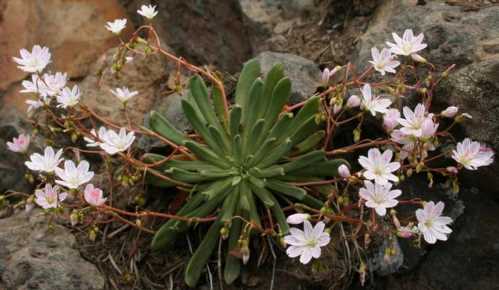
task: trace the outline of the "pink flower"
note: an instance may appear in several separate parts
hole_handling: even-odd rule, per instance
[[[391,52],[395,54],[407,56],[412,55],[418,52],[427,47],[427,44],[423,43],[424,35],[421,33],[415,37],[411,29],[406,29],[401,39],[396,33],[392,33],[395,43],[387,42],[387,44],[390,48]],[[415,61],[419,61],[419,55],[415,55]]]
[[[370,112],[372,116],[375,116],[377,112],[382,113],[386,113],[388,109],[388,107],[392,104],[391,100],[377,96],[373,95],[371,87],[369,84],[365,84],[361,89],[361,92],[363,96],[362,101],[362,107],[366,110]]]
[[[368,157],[360,156],[358,160],[360,164],[365,170],[363,174],[364,177],[369,180],[374,180],[377,184],[385,185],[389,183],[389,181],[398,182],[398,177],[391,173],[397,171],[400,167],[400,162],[390,162],[393,156],[393,152],[389,149],[381,153],[379,149],[375,148],[371,148],[368,152]]]
[[[463,165],[467,169],[472,170],[476,170],[478,167],[490,165],[494,160],[494,154],[493,150],[487,147],[482,145],[478,142],[470,140],[468,137],[461,142],[457,144],[456,149],[452,153],[452,158],[457,162]]]
[[[386,209],[395,207],[399,202],[395,199],[402,194],[401,190],[391,190],[392,185],[389,183],[383,185],[371,182],[366,180],[364,183],[365,187],[360,188],[359,194],[362,199],[366,200],[366,206],[374,209],[378,215],[383,216],[386,214]]]
[[[30,144],[30,135],[20,134],[17,138],[13,138],[12,142],[8,142],[6,143],[9,150],[14,152],[25,153],[27,150]]]
[[[105,203],[107,199],[103,197],[103,191],[92,184],[88,184],[85,188],[84,193],[84,198],[86,202],[93,206],[101,206]]]
[[[447,235],[453,231],[446,225],[452,223],[452,219],[446,216],[442,216],[443,211],[445,206],[443,202],[439,202],[436,204],[433,202],[429,202],[424,204],[424,208],[416,210],[416,215],[418,222],[418,227],[424,238],[427,243],[434,244],[438,240],[447,241]]]
[[[390,109],[384,114],[383,119],[383,125],[386,131],[390,132],[391,131],[399,124],[398,121],[398,120],[400,117],[400,111],[397,109]]]
[[[59,188],[57,185],[53,187],[49,184],[46,184],[44,189],[39,189],[35,191],[35,197],[36,195],[35,203],[44,209],[55,208],[59,207],[60,203],[68,197],[66,192],[59,193]]]
[[[389,49],[384,48],[380,51],[375,47],[371,48],[372,61],[369,61],[373,66],[375,70],[379,72],[384,76],[387,72],[392,73],[396,73],[395,68],[399,66],[400,62],[395,60]]]
[[[321,255],[321,248],[330,243],[330,237],[328,233],[324,231],[326,225],[322,222],[319,222],[313,227],[309,221],[305,220],[304,223],[304,229],[303,231],[297,228],[290,228],[290,234],[284,237],[284,240],[289,246],[286,251],[287,255],[291,258],[294,258],[300,256],[300,262],[303,264],[307,264],[314,258],[319,258]]]

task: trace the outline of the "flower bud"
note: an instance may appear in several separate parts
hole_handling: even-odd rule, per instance
[[[338,114],[341,110],[342,106],[337,104],[336,103],[333,107],[333,115],[334,115]]]
[[[344,164],[343,164],[338,167],[338,174],[343,178],[347,178],[351,176],[351,174],[349,168]]]
[[[454,174],[458,174],[458,170],[457,168],[453,166],[450,166],[446,168],[446,171],[450,173],[456,175]]]
[[[304,222],[305,220],[309,220],[310,219],[310,215],[309,214],[297,213],[295,214],[293,214],[287,217],[286,222],[289,224],[300,224]]]
[[[443,116],[448,118],[452,118],[456,115],[458,111],[458,107],[454,106],[449,106],[449,107],[442,111],[441,114]]]
[[[386,131],[390,132],[391,131],[399,124],[398,120],[400,117],[400,111],[396,109],[390,109],[384,114],[383,119],[383,125]]]
[[[77,210],[73,210],[71,214],[70,215],[70,222],[72,226],[76,226],[78,224],[79,220],[79,215]]]
[[[360,106],[361,102],[360,98],[356,95],[353,95],[348,98],[346,106],[349,108],[354,108]]]

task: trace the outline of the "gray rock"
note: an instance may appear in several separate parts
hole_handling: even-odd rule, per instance
[[[472,115],[474,119],[468,120],[462,124],[463,133],[460,137],[468,136],[473,139],[488,144],[497,152],[499,151],[499,59],[496,57],[469,65],[451,74],[448,79],[440,85],[436,95],[436,101],[438,106],[443,108],[451,104],[459,107],[462,112],[466,112]],[[499,165],[496,161],[492,166],[482,168],[476,172],[467,171],[464,177],[476,186],[479,186],[492,194],[499,193]]]
[[[408,0],[387,0],[377,9],[368,29],[357,44],[358,56],[355,61],[359,65],[365,65],[370,57],[370,49],[374,46],[381,47],[386,46],[384,41],[392,41],[391,33],[395,32],[401,35],[405,29],[412,29],[417,34],[423,32],[428,46],[421,54],[435,64],[448,65],[455,63],[459,66],[463,66],[497,53],[499,45],[499,6],[484,8],[476,12],[464,12],[461,7],[448,5],[441,1],[426,1],[427,5],[416,5],[416,1]]]
[[[260,62],[263,74],[265,74],[276,64],[283,64],[286,76],[289,77],[292,83],[292,90],[291,103],[297,103],[305,100],[314,94],[320,79],[321,72],[317,64],[310,60],[293,54],[270,52],[262,52],[256,57]]]
[[[404,255],[396,236],[393,236],[389,239],[385,239],[380,247],[378,247],[377,251],[374,256],[370,261],[370,270],[374,271],[381,276],[385,276],[391,274],[396,273],[403,264],[404,260]]]
[[[44,215],[41,211],[36,210],[29,214],[21,212],[5,219],[0,219],[0,276],[0,289],[77,290],[91,290],[104,289],[105,281],[95,266],[83,259],[75,248],[76,241],[74,236],[65,228],[55,224],[49,228]]]

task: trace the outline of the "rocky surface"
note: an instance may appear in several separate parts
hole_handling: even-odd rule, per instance
[[[41,211],[36,210],[29,214],[22,212],[16,214],[8,218],[0,219],[0,289],[14,290],[19,289],[58,290],[95,290],[104,289],[105,280],[94,265],[83,259],[75,248],[76,239],[66,228],[54,224],[49,227],[47,220]]]
[[[168,68],[164,57],[157,54],[153,54],[145,56],[136,54],[132,56],[134,58],[124,65],[122,69],[118,71],[114,71],[112,65],[117,49],[112,48],[98,59],[92,68],[91,72],[80,84],[80,88],[82,92],[83,103],[87,105],[94,110],[100,115],[120,124],[126,124],[127,120],[124,117],[123,106],[121,102],[112,94],[110,90],[119,87],[125,86],[134,91],[140,92],[128,102],[128,112],[131,122],[135,124],[142,124],[144,116],[152,109],[157,97],[161,81],[167,79],[168,75]]]
[[[459,6],[448,5],[443,1],[420,1],[427,4],[418,6],[419,1],[407,0],[386,0],[377,8],[374,16],[366,32],[361,36],[357,46],[358,51],[357,64],[365,64],[370,57],[370,50],[372,46],[383,47],[385,42],[391,38],[391,33],[395,32],[401,35],[405,29],[410,28],[417,34],[424,33],[426,41],[429,45],[424,51],[422,55],[435,64],[447,66],[453,63],[460,67],[491,57],[499,52],[499,7],[495,6],[488,6],[476,11],[465,11]]]
[[[119,41],[115,36],[104,28],[105,22],[113,19],[126,17],[123,9],[116,0],[103,1],[97,0],[80,1],[76,0],[50,0],[46,1],[36,0],[0,0],[0,33],[1,37],[0,52],[0,91],[4,91],[14,82],[24,79],[28,74],[19,70],[10,57],[18,55],[21,48],[30,48],[35,44],[47,46],[51,49],[53,62],[51,66],[54,70],[67,72],[70,77],[77,78],[85,76],[88,72],[89,68],[101,54],[108,48],[117,45]]]
[[[313,95],[320,80],[320,76],[321,72],[318,66],[312,61],[296,55],[284,53],[267,52],[263,52],[256,56],[260,63],[264,75],[276,64],[283,64],[286,76],[289,77],[292,83],[292,90],[291,103],[297,103],[306,99]]]

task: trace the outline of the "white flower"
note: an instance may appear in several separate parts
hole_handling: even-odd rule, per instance
[[[386,214],[386,209],[394,207],[399,203],[395,198],[401,195],[402,192],[399,190],[391,190],[392,185],[389,182],[385,185],[370,182],[366,180],[364,183],[364,187],[360,189],[359,193],[360,197],[366,200],[366,206],[370,208],[374,208],[378,215],[383,216]]]
[[[422,135],[419,140],[415,137],[411,135],[407,135],[401,132],[401,130],[394,130],[391,134],[391,138],[393,141],[403,145],[402,150],[400,150],[400,159],[402,160],[406,159],[416,148],[420,158],[426,158],[428,155],[428,151],[432,151],[436,149],[436,148],[432,140],[427,138],[428,137],[433,136],[436,131],[438,124],[434,124],[431,119],[424,122],[422,128]],[[415,145],[418,144],[418,146]]]
[[[117,88],[114,90],[109,90],[123,103],[125,103],[130,99],[138,94],[138,91],[130,91],[127,87],[123,87],[121,88]]]
[[[290,234],[284,237],[285,242],[290,245],[287,249],[286,252],[289,257],[294,258],[300,256],[300,261],[302,264],[306,264],[310,262],[312,258],[319,258],[321,254],[321,247],[326,246],[330,241],[330,237],[328,233],[324,232],[325,226],[324,222],[318,222],[313,228],[309,221],[304,221],[304,229],[303,231],[297,228],[290,228]]]
[[[494,160],[494,154],[493,150],[487,147],[482,145],[478,142],[470,140],[468,137],[461,142],[457,144],[456,149],[452,153],[452,158],[457,162],[463,165],[467,169],[472,170],[476,170],[478,167],[490,165]]]
[[[24,93],[38,93],[38,85],[37,85],[39,77],[37,74],[32,74],[31,77],[32,81],[25,80],[21,82],[24,89],[19,92]]]
[[[343,178],[347,178],[351,176],[351,174],[349,168],[344,164],[343,164],[338,167],[338,174]]]
[[[117,19],[112,22],[107,22],[106,29],[107,29],[113,33],[116,34],[120,34],[123,29],[125,28],[127,21],[127,19],[123,18],[125,19]]]
[[[55,153],[52,147],[49,146],[44,149],[44,155],[38,154],[40,153],[35,153],[30,156],[30,161],[26,161],[25,164],[30,170],[36,171],[40,171],[49,173],[54,171],[62,160],[61,156],[63,152],[62,149],[59,150]]]
[[[107,131],[105,127],[100,127],[98,133],[96,133],[95,129],[90,130],[90,134],[94,137],[92,138],[88,137],[84,137],[84,139],[88,144],[85,146],[90,147],[98,147],[102,143],[97,140],[100,139],[106,134],[107,134]]]
[[[70,189],[75,189],[84,184],[89,182],[94,176],[94,172],[89,171],[89,163],[86,161],[81,161],[76,168],[74,161],[68,160],[64,161],[64,169],[59,168],[55,168],[55,172],[58,178],[62,179],[55,182]]]
[[[103,191],[92,184],[88,184],[85,188],[84,193],[84,198],[86,202],[93,206],[101,206],[106,202],[106,198],[103,197]]]
[[[78,104],[80,99],[80,91],[77,85],[74,85],[72,89],[66,87],[62,90],[61,94],[57,96],[57,100],[59,104],[58,107],[60,107],[65,108],[74,106]]]
[[[43,106],[45,104],[42,101],[38,100],[27,100],[24,102],[28,105],[27,112],[29,113]]]
[[[360,98],[356,95],[353,95],[348,98],[346,106],[350,108],[352,108],[360,106],[361,102]]]
[[[34,73],[37,72],[42,72],[47,65],[51,62],[51,54],[47,47],[42,47],[39,45],[34,45],[31,53],[27,50],[23,48],[20,51],[21,58],[13,57],[13,60],[18,64],[18,68],[26,72]]]
[[[305,221],[310,219],[310,215],[309,214],[297,213],[287,217],[287,220],[286,220],[288,224],[301,224]]]
[[[158,11],[156,11],[156,6],[154,5],[142,5],[140,9],[141,10],[137,10],[137,13],[147,18],[147,19],[151,19],[155,17],[158,13]]]
[[[449,118],[453,118],[457,113],[459,109],[455,106],[449,106],[449,107],[442,111],[441,114],[443,116]]]
[[[54,74],[44,74],[41,79],[39,77],[37,84],[38,88],[38,92],[43,98],[55,96],[61,93],[62,89],[66,86],[67,80],[67,74],[65,73],[58,72]]]
[[[17,138],[13,138],[12,142],[7,142],[6,144],[9,150],[15,152],[22,153],[26,152],[29,146],[30,142],[30,135],[20,134]]]
[[[371,87],[369,84],[365,84],[361,89],[362,94],[363,96],[362,103],[362,107],[367,110],[373,115],[371,116],[375,116],[377,112],[382,113],[386,113],[388,109],[387,109],[391,104],[392,103],[389,99],[381,98],[377,96],[373,96],[372,94]]]
[[[391,162],[393,152],[389,149],[381,153],[379,149],[375,148],[371,148],[368,152],[368,157],[360,156],[358,160],[362,167],[366,170],[363,174],[364,177],[369,180],[373,180],[377,183],[383,185],[387,184],[389,181],[398,182],[398,177],[391,173],[400,168],[400,162]]]
[[[60,203],[68,197],[66,192],[59,193],[59,188],[57,185],[52,187],[50,184],[46,184],[44,189],[37,189],[35,192],[35,203],[41,207],[45,209],[55,208],[59,207]]]
[[[413,112],[409,107],[403,107],[403,114],[405,118],[399,118],[398,122],[402,125],[401,132],[407,135],[411,135],[417,137],[421,137],[423,133],[423,128],[422,130],[423,122],[428,118],[426,115],[426,107],[422,104],[418,104]]]
[[[397,109],[390,109],[384,114],[383,119],[383,125],[386,131],[390,132],[391,131],[399,124],[398,120],[400,117],[400,111]]]
[[[427,47],[427,44],[422,42],[424,37],[423,33],[422,33],[415,37],[411,29],[406,29],[401,39],[396,33],[392,33],[395,43],[389,42],[386,43],[390,48],[391,52],[395,54],[407,56],[412,55],[418,52]]]
[[[127,135],[125,128],[120,128],[119,134],[114,131],[110,129],[105,132],[102,136],[98,135],[102,142],[99,145],[102,149],[108,153],[108,154],[113,155],[119,152],[123,152],[127,150],[132,144],[135,139],[134,132],[129,132]]]
[[[375,47],[371,47],[371,52],[373,60],[369,61],[373,66],[375,70],[381,73],[381,75],[385,75],[386,73],[387,72],[392,73],[396,73],[396,72],[395,68],[399,66],[400,62],[395,60],[389,49],[383,48],[380,53],[380,51]]]
[[[447,241],[447,235],[453,231],[446,225],[452,223],[452,219],[446,216],[442,216],[443,211],[445,206],[443,202],[439,202],[436,204],[433,202],[429,202],[424,204],[424,208],[416,210],[416,215],[418,222],[418,227],[424,238],[427,243],[434,244],[438,240]]]

